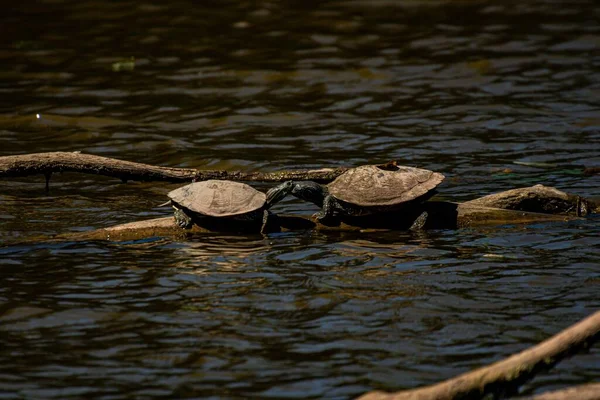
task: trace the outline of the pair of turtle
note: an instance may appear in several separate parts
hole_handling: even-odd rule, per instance
[[[296,197],[314,203],[322,209],[314,215],[319,221],[324,222],[336,216],[360,216],[397,210],[424,201],[434,193],[434,189],[443,181],[444,175],[424,169],[396,165],[394,162],[383,165],[367,165],[348,170],[328,185],[323,185],[310,181],[287,181],[271,189],[265,194],[245,184],[231,181],[213,180],[193,183],[169,192],[170,203],[175,210],[175,220],[181,228],[190,228],[196,218],[228,218],[239,221],[261,222],[261,232],[265,231],[270,215],[269,208],[290,194]]]

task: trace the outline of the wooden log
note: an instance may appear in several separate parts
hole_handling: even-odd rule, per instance
[[[469,205],[499,208],[514,210],[555,214],[561,214],[579,216],[584,216],[590,213],[600,211],[600,204],[594,201],[579,196],[566,193],[555,188],[541,185],[529,187],[509,190],[483,197],[463,203]]]
[[[518,387],[541,371],[549,369],[564,358],[590,346],[600,338],[600,310],[590,316],[543,342],[533,347],[495,363],[458,376],[440,383],[417,389],[402,391],[394,393],[386,393],[378,391],[370,392],[362,396],[357,400],[444,400],[467,399],[479,399],[492,395],[503,396],[517,394]]]
[[[423,229],[450,229],[500,225],[550,222],[574,220],[579,218],[569,216],[542,214],[475,206],[446,202],[429,201],[407,213],[393,213],[339,220],[327,225],[320,223],[310,216],[286,215],[278,215],[274,218],[270,231],[288,231],[313,230],[335,232],[349,232],[395,230],[408,230],[415,219],[425,210],[429,215]],[[69,240],[113,240],[118,241],[135,240],[152,237],[184,237],[191,234],[213,232],[259,232],[259,224],[248,224],[221,219],[205,220],[202,225],[195,224],[190,230],[184,230],[176,225],[173,216],[155,219],[127,223],[83,233],[60,235],[56,239]]]
[[[322,183],[330,182],[349,168],[344,167],[309,170],[281,171],[273,172],[255,172],[212,170],[201,170],[190,168],[179,168],[163,167],[74,152],[47,152],[49,153],[26,154],[0,157],[0,177],[17,177],[41,174],[46,176],[46,184],[51,174],[55,172],[77,172],[108,176],[124,180],[149,181],[187,182],[214,179],[225,179],[239,181],[251,181],[280,182],[288,180],[311,180]],[[600,168],[593,167],[584,169],[586,175],[597,174]]]
[[[281,182],[289,180],[311,180],[323,183],[329,182],[347,170],[347,168],[328,168],[313,170],[302,170],[267,172],[255,172],[212,170],[201,170],[186,168],[179,168],[163,167],[74,152],[52,152],[48,153],[29,154],[0,157],[0,178],[27,176],[41,174],[46,176],[48,181],[50,175],[55,172],[75,172],[102,175],[117,178],[122,180],[183,182],[187,183],[211,179],[225,179],[239,181],[250,181]]]

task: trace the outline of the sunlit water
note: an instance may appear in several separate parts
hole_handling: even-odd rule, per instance
[[[159,165],[260,171],[361,164],[391,160],[441,171],[448,177],[440,192],[442,198],[461,201],[508,188],[541,183],[585,196],[598,196],[599,177],[584,177],[577,167],[600,165],[600,29],[598,8],[593,1],[560,2],[462,1],[364,1],[328,2],[177,2],[152,3],[76,1],[16,2],[0,16],[0,155],[53,151],[78,151]],[[600,308],[600,221],[596,215],[579,222],[411,233],[327,234],[303,232],[257,236],[202,235],[184,242],[158,238],[128,243],[85,242],[24,244],[29,237],[87,230],[169,214],[156,206],[175,185],[128,182],[77,174],[53,175],[50,194],[44,192],[43,176],[0,181],[0,398],[351,398],[372,389],[397,390],[433,383],[494,361],[544,339]],[[600,351],[594,350],[562,363],[523,387],[526,394],[599,379]],[[315,207],[287,199],[274,211],[309,214]],[[113,71],[113,64],[135,57],[134,70]],[[559,164],[558,168],[538,168],[514,162]]]

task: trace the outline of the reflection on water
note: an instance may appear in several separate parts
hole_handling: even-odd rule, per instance
[[[583,177],[574,166],[600,165],[599,73],[597,8],[592,0],[557,4],[553,2],[462,1],[224,2],[149,4],[131,1],[103,2],[86,0],[15,3],[0,16],[0,155],[53,151],[78,151],[167,166],[255,170],[293,169],[383,162],[391,159],[443,172],[448,178],[439,193],[442,198],[462,200],[513,187],[541,183],[586,196],[598,196],[599,176]],[[175,184],[120,182],[105,177],[54,173],[48,194],[42,176],[0,181],[0,394],[5,398],[172,398],[176,397],[267,398],[350,398],[371,389],[396,390],[431,383],[482,365],[536,343],[598,309],[599,220],[458,231],[329,234],[301,232],[257,236],[203,235],[181,242],[157,238],[139,242],[9,245],[27,238],[87,230],[169,214],[158,206]],[[524,388],[525,393],[592,381],[600,375],[598,350],[592,350],[535,379]],[[313,213],[314,206],[289,199],[274,207],[274,212]],[[114,63],[135,58],[134,67],[113,71]],[[535,168],[530,162],[559,164],[559,168]]]

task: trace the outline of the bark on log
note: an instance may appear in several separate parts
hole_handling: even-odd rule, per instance
[[[374,391],[361,396],[358,400],[443,400],[466,399],[480,399],[489,394],[504,395],[511,395],[516,393],[519,386],[541,371],[549,369],[564,358],[582,349],[588,348],[600,338],[600,310],[585,319],[566,329],[549,339],[533,347],[498,362],[458,376],[440,383],[418,389],[389,393]]]
[[[600,383],[590,383],[576,386],[564,389],[540,394],[529,397],[520,397],[514,400],[600,400]]]
[[[599,211],[600,205],[592,200],[563,192],[555,188],[541,185],[536,185],[531,187],[508,190],[500,193],[493,194],[463,203],[469,205],[500,208],[514,210],[555,214],[561,214],[579,216],[584,216],[590,213]]]
[[[192,180],[199,181],[211,179],[225,179],[237,181],[249,181],[282,182],[288,180],[311,180],[323,183],[330,182],[348,169],[346,168],[328,168],[313,170],[280,171],[274,172],[254,172],[211,170],[201,170],[186,168],[179,168],[163,167],[74,152],[51,152],[0,157],[0,178],[7,177],[18,177],[42,174],[48,177],[55,172],[76,172],[100,175],[117,178],[126,181],[161,181],[190,183]]]

